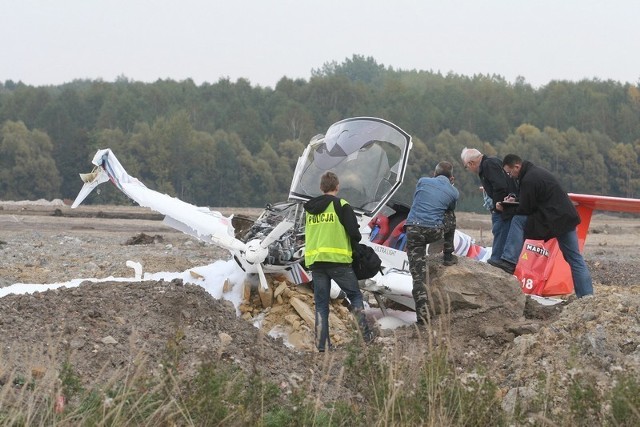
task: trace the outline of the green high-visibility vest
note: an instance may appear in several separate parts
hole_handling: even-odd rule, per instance
[[[311,214],[306,211],[305,248],[305,263],[307,267],[318,261],[350,264],[352,261],[352,249],[350,239],[344,227],[338,217],[332,201],[325,211],[319,214]],[[345,199],[340,199],[341,207],[348,203]]]

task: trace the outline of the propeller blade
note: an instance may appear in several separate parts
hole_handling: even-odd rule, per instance
[[[289,221],[283,221],[276,226],[262,241],[260,244],[261,247],[266,248],[272,243],[279,238],[286,232],[293,227],[293,223]]]
[[[259,262],[256,266],[258,272],[260,283],[260,285],[264,291],[268,289],[268,285],[266,277],[262,268],[261,262],[260,264]]]

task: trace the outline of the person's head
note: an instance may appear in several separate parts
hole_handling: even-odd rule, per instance
[[[450,162],[444,161],[442,161],[437,164],[435,169],[434,172],[434,176],[436,177],[442,175],[448,177],[446,178],[451,178],[453,175],[453,166]]]
[[[320,188],[323,193],[328,193],[337,192],[339,188],[339,182],[338,177],[335,173],[331,172],[327,172],[322,175],[320,183]]]
[[[461,159],[465,169],[475,173],[479,173],[480,164],[483,156],[479,150],[472,148],[463,148],[461,155]]]
[[[515,178],[519,178],[520,171],[522,164],[522,159],[517,155],[513,154],[509,154],[504,157],[502,164],[503,164],[503,169],[507,174],[509,176]]]

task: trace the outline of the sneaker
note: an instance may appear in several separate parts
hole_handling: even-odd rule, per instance
[[[451,253],[444,253],[443,258],[443,265],[446,266],[450,266],[454,265],[458,263],[458,260],[456,256]]]

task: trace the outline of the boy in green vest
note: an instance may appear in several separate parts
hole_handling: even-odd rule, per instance
[[[320,188],[323,195],[314,198],[305,203],[304,208],[306,212],[305,247],[305,265],[311,270],[313,279],[315,307],[315,338],[318,351],[323,352],[331,347],[329,332],[329,308],[331,280],[335,281],[345,293],[350,303],[350,308],[356,317],[365,342],[373,341],[374,336],[366,321],[364,313],[363,296],[358,286],[358,282],[352,267],[352,251],[361,239],[358,222],[354,211],[346,200],[338,198],[339,182],[337,175],[332,172],[327,172],[321,176]]]

